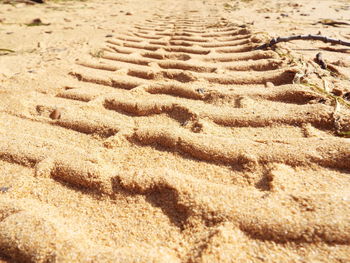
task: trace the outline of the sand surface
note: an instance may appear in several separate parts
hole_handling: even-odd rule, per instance
[[[345,134],[350,131],[350,47],[314,41],[295,41],[279,44],[268,50],[254,50],[273,37],[297,34],[315,34],[350,41],[350,2],[338,0],[283,1],[163,0],[52,1],[41,5],[28,5],[14,1],[0,6],[0,262],[343,262],[350,262],[350,140]],[[323,69],[313,60],[318,52],[322,53],[328,69]],[[41,23],[33,26],[32,20],[40,18]]]

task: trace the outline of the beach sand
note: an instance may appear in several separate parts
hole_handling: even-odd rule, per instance
[[[316,41],[302,40],[280,43],[266,50],[255,50],[258,46],[268,42],[272,37],[311,34],[350,41],[350,1],[307,1],[227,1],[112,0],[92,1],[54,1],[33,5],[16,2],[0,6],[0,262],[317,262],[350,262],[350,139],[346,137],[350,129],[350,47]],[[314,60],[320,51],[328,69],[323,69]]]

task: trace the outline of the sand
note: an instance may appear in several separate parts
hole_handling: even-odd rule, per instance
[[[29,5],[17,2],[0,5],[0,48],[14,51],[0,50],[0,262],[343,262],[350,262],[350,139],[345,135],[350,129],[350,48],[321,42],[301,40],[278,44],[267,50],[254,49],[273,37],[297,34],[317,34],[350,41],[350,2],[342,0],[306,1],[225,1],[149,0],[91,1],[49,1],[45,4]],[[318,52],[322,52],[327,69],[323,69],[313,60]],[[32,21],[39,18],[41,23],[29,26]]]

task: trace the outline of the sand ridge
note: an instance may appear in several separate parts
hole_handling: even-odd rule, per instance
[[[254,1],[227,3],[223,1],[149,1],[145,3],[132,0],[126,2],[92,1],[67,4],[49,3],[43,6],[5,5],[0,9],[7,16],[7,31],[24,32],[22,26],[8,21],[26,10],[42,16],[49,9],[43,20],[52,21],[52,25],[26,29],[37,35],[40,45],[32,53],[2,56],[0,92],[0,261],[9,262],[350,262],[349,194],[350,140],[339,135],[350,130],[350,111],[347,105],[346,86],[349,76],[346,60],[335,64],[339,74],[321,69],[309,56],[308,51],[297,50],[295,43],[283,43],[270,50],[254,50],[266,40],[267,33],[261,19],[266,13],[273,16],[282,9],[302,10],[302,6],[268,1],[264,10]],[[281,33],[278,19],[265,18],[272,20],[271,31]],[[335,97],[328,85],[334,89],[337,85],[342,87],[340,96]],[[24,50],[30,47],[26,39],[15,47]],[[55,39],[62,39],[58,46],[51,46]],[[258,18],[256,23],[248,22],[254,18],[250,11]],[[313,11],[311,2],[304,9]],[[310,47],[325,47],[311,42]],[[34,67],[29,73],[26,67]]]

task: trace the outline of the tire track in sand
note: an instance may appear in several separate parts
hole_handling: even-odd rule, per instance
[[[25,260],[33,262],[78,260],[83,262],[92,259],[105,262],[126,262],[119,258],[167,261],[204,262],[217,253],[228,257],[259,258],[254,250],[257,246],[262,257],[278,250],[281,256],[299,257],[293,247],[303,243],[306,258],[317,242],[323,253],[347,253],[350,240],[349,210],[347,189],[350,164],[350,141],[334,136],[333,108],[325,97],[304,86],[291,83],[300,68],[289,64],[273,51],[257,51],[253,49],[261,43],[251,28],[222,19],[219,7],[199,1],[188,3],[184,1],[178,3],[166,14],[158,15],[138,25],[131,26],[129,31],[107,39],[103,51],[93,56],[81,55],[61,91],[54,96],[30,94],[21,101],[20,112],[2,108],[1,116],[12,121],[0,129],[6,140],[0,141],[0,159],[9,165],[13,163],[30,169],[33,178],[45,180],[68,195],[72,188],[82,192],[83,196],[101,198],[97,203],[103,207],[112,202],[114,206],[121,205],[123,195],[145,209],[143,213],[158,213],[161,223],[149,222],[150,231],[161,240],[163,246],[151,247],[152,239],[141,243],[143,236],[136,236],[126,243],[112,237],[117,228],[114,224],[105,235],[108,242],[93,243],[94,235],[90,233],[82,244],[76,245],[80,235],[86,235],[76,218],[64,218],[63,206],[56,207],[47,200],[44,206],[45,213],[28,210],[17,197],[4,199],[0,211],[0,243],[4,254],[16,260]],[[32,232],[40,236],[42,229],[51,229],[47,233],[58,240],[54,247],[50,247],[50,238],[40,240],[30,237],[20,228],[13,229],[15,222],[31,223],[41,226]],[[345,111],[339,124],[345,130],[349,128],[350,113]],[[25,201],[38,209],[44,201],[29,199]],[[59,119],[51,119],[50,115],[55,109],[60,111]],[[245,255],[240,255],[240,244],[246,244]],[[70,247],[65,256],[59,252],[62,247]],[[97,223],[92,219],[86,223],[87,229]],[[22,132],[13,128],[20,125],[24,127]],[[174,238],[166,239],[169,232]],[[14,241],[21,245],[15,248]],[[334,184],[328,182],[331,177]]]

